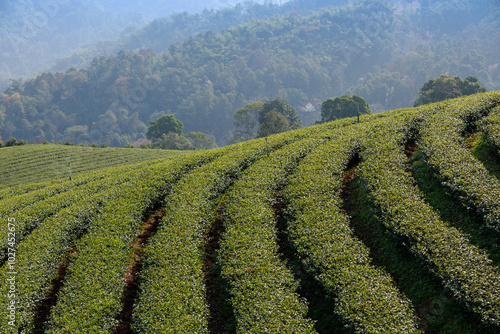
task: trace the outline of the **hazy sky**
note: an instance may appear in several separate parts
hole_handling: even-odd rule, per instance
[[[249,0],[142,0],[137,1],[127,0],[0,0],[0,88],[4,88],[1,81],[9,77],[17,77],[31,74],[53,64],[56,60],[68,56],[79,48],[91,45],[99,40],[114,39],[120,37],[121,32],[128,27],[140,28],[154,19],[181,12],[199,13],[206,9],[220,9],[226,7],[232,7],[238,3]],[[261,4],[270,3],[280,4],[280,0],[253,0],[253,2]],[[283,4],[289,0],[281,0]]]

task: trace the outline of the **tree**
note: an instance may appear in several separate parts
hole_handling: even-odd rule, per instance
[[[156,149],[179,150],[191,150],[195,147],[181,134],[173,132],[168,132],[167,134],[163,134],[160,138],[154,141],[151,147]]]
[[[6,146],[8,147],[15,146],[17,141],[15,137],[10,137],[6,142]]]
[[[5,145],[6,146],[8,147],[15,146],[27,145],[28,143],[27,141],[20,139],[16,140],[16,138],[14,137],[10,137],[7,141]]]
[[[235,129],[231,143],[236,143],[250,140],[254,138],[257,130],[258,124],[258,119],[259,113],[265,103],[259,101],[248,104],[236,111],[234,115],[234,120],[233,124]]]
[[[214,138],[202,132],[190,132],[186,134],[186,137],[192,144],[196,149],[201,149],[203,150],[216,148],[217,146]]]
[[[472,76],[468,76],[465,80],[461,81],[459,77],[459,87],[462,95],[471,95],[473,94],[486,92],[486,88],[482,85],[478,79],[478,78]]]
[[[64,132],[64,140],[70,142],[77,143],[77,144],[89,137],[88,136],[88,126],[84,125],[76,125],[78,126],[68,127]]]
[[[353,117],[357,115],[358,111],[358,104],[359,106],[359,114],[370,114],[371,111],[369,106],[363,98],[357,95],[350,96],[344,95],[333,99],[328,99],[322,103],[321,114],[322,117],[321,122],[326,122],[331,121],[342,118]]]
[[[266,114],[264,120],[260,125],[257,132],[257,138],[265,137],[270,135],[285,132],[293,129],[292,128],[288,120],[284,115],[278,112],[274,111],[270,111],[270,112]]]
[[[161,139],[163,135],[166,135],[172,132],[173,133],[178,135],[182,135],[183,130],[184,126],[180,120],[175,119],[175,115],[170,114],[159,117],[156,121],[150,122],[150,126],[146,134],[147,138],[153,141]]]
[[[465,95],[469,95],[477,93],[485,92],[486,90],[481,84],[477,78],[470,76],[463,80],[459,77],[453,77],[446,75],[442,75],[437,78],[425,82],[419,90],[418,95],[414,103],[414,107],[427,104],[446,100],[447,99],[456,98]]]
[[[302,125],[301,121],[296,109],[294,108],[287,102],[279,98],[271,100],[265,102],[262,108],[259,112],[259,124],[262,125],[266,120],[266,116],[271,112],[279,113],[285,117],[288,122],[290,129],[299,129]],[[275,114],[272,118],[276,120]]]

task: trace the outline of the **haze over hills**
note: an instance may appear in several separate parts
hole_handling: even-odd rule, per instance
[[[239,0],[224,0],[148,1],[130,1],[94,0],[90,1],[74,0],[33,1],[29,0],[12,1],[8,0],[0,3],[0,81],[21,76],[30,76],[34,72],[48,66],[52,66],[57,59],[66,57],[78,49],[92,44],[101,40],[116,39],[134,29],[139,28],[156,18],[168,16],[173,13],[200,13],[204,10],[211,10],[234,6]],[[263,0],[256,0],[255,3],[263,3]]]
[[[339,2],[335,1],[317,1],[313,3],[296,0],[279,7],[274,5],[252,7],[248,5],[196,15],[182,14],[154,21],[113,46],[127,45],[119,53],[94,59],[90,66],[61,73],[47,73],[29,81],[14,83],[0,100],[0,108],[5,108],[5,117],[1,119],[0,132],[4,139],[13,136],[34,142],[77,141],[106,142],[113,146],[123,146],[143,137],[148,123],[166,113],[172,113],[185,124],[185,131],[200,131],[215,137],[219,145],[226,145],[232,137],[234,112],[249,102],[281,97],[298,109],[306,126],[318,119],[322,101],[345,93],[361,95],[377,111],[411,106],[416,92],[425,81],[444,73],[459,77],[476,76],[489,90],[498,89],[500,80],[498,57],[500,50],[500,32],[494,15],[497,3],[486,1],[387,2],[383,1],[363,1],[311,12],[311,8]],[[256,11],[252,17],[248,15],[250,9]],[[172,46],[176,37],[181,41]]]
[[[220,148],[174,155],[165,150],[78,147],[59,145],[28,145],[0,149],[0,170],[15,179],[25,176],[27,182],[17,186],[0,176],[0,215],[5,233],[16,238],[0,238],[0,278],[8,284],[0,284],[0,334],[32,333],[42,329],[48,334],[126,333],[151,334],[178,333],[384,333],[499,334],[500,327],[500,95],[500,90],[407,109],[361,116],[359,123],[351,117]],[[69,179],[67,161],[79,172]]]

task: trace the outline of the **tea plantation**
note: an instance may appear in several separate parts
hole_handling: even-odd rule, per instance
[[[345,119],[213,150],[184,153],[130,149],[99,149],[42,145],[0,149],[1,163],[0,198],[0,333],[398,333],[500,333],[500,92],[490,92],[418,107],[361,117],[361,122]],[[69,161],[75,173],[69,181]]]

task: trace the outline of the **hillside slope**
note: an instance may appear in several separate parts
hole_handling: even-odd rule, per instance
[[[58,145],[31,145],[0,148],[0,189],[11,186],[48,181],[63,178],[69,178],[69,166],[73,176],[87,172],[107,167],[117,167],[155,159],[166,158],[184,153],[183,151],[152,150],[121,148],[99,148]]]
[[[0,217],[5,235],[15,232],[15,238],[0,239],[0,283],[0,324],[0,333],[244,333],[499,333],[500,321],[500,180],[489,166],[500,165],[499,125],[500,113],[500,92],[491,92],[414,108],[363,116],[359,125],[355,119],[345,119],[221,148],[81,174],[77,181],[61,180],[44,185],[0,190]],[[486,163],[476,157],[470,138],[482,136],[496,159]]]

